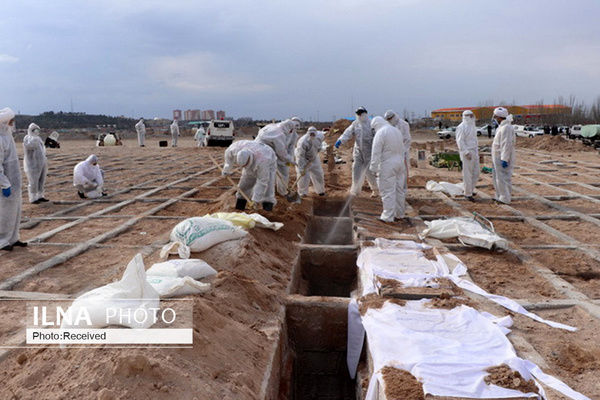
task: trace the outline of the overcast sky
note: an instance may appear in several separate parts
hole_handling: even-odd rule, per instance
[[[49,1],[7,1],[0,10],[0,107],[8,106],[28,115],[50,110],[70,111],[72,98],[74,111],[148,117],[170,117],[174,108],[223,109],[235,117],[282,118],[294,115],[325,120],[351,115],[352,110],[362,104],[374,115],[391,108],[401,112],[405,109],[421,115],[436,108],[506,101],[524,105],[543,99],[547,104],[560,95],[573,95],[589,103],[600,94],[600,1],[596,0],[505,0],[501,1],[463,0],[373,0],[231,1],[129,0]]]

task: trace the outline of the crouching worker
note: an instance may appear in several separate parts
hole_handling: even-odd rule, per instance
[[[255,204],[262,203],[264,211],[272,211],[273,207],[276,203],[275,194],[275,176],[277,165],[277,158],[275,152],[267,145],[254,141],[242,140],[234,143],[225,151],[225,164],[223,170],[223,175],[231,175],[236,166],[243,168],[241,177],[238,186],[236,209],[245,210],[247,203],[246,197],[250,199],[252,204],[248,205],[252,208]]]
[[[298,140],[295,151],[295,155],[297,163],[296,169],[296,173],[299,178],[297,183],[298,189],[298,194],[303,197],[309,194],[309,181],[312,182],[314,190],[321,196],[325,196],[324,177],[324,173],[322,167],[320,158],[318,153],[321,147],[321,141],[316,128],[312,126],[308,128],[307,133]]]
[[[98,159],[96,155],[90,155],[86,160],[79,163],[74,167],[74,176],[73,181],[74,185],[77,189],[80,198],[99,198],[106,195],[103,191],[104,173],[100,168],[98,164]]]

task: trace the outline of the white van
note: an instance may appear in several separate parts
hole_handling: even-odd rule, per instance
[[[216,146],[227,147],[233,142],[235,134],[233,121],[227,120],[211,120],[206,130],[205,143],[206,146]]]

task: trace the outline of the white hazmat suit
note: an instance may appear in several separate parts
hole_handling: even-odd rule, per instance
[[[462,171],[464,187],[464,196],[472,198],[475,186],[479,177],[480,166],[479,161],[477,133],[475,123],[475,118],[472,111],[467,110],[463,112],[463,121],[458,126],[456,130],[456,141],[462,163]]]
[[[170,126],[170,130],[172,138],[172,147],[177,147],[177,145],[179,134],[179,128],[177,120],[173,120],[172,124]]]
[[[293,151],[290,155],[289,150],[290,140],[289,136],[296,126],[296,122],[288,119],[276,124],[270,124],[260,129],[255,141],[265,144],[273,149],[277,157],[277,169],[279,176],[276,180],[277,192],[281,195],[287,195],[287,186],[289,179],[289,167],[293,162]]]
[[[404,120],[400,118],[398,114],[391,110],[387,110],[384,117],[390,124],[400,130],[403,136],[403,142],[405,150],[404,158],[405,162],[406,175],[407,179],[405,183],[405,189],[409,188],[408,187],[408,180],[410,161],[410,148],[412,139],[410,132],[410,125]]]
[[[138,141],[138,145],[142,147],[146,146],[145,145],[145,141],[146,129],[143,118],[141,119],[135,124],[135,128],[137,133]]]
[[[225,152],[225,164],[223,170],[223,174],[231,174],[236,165],[243,167],[242,174],[238,186],[241,191],[255,203],[266,203],[276,204],[275,193],[275,175],[277,158],[275,153],[269,146],[259,142],[247,140],[239,140],[230,145]],[[237,200],[245,198],[241,193],[236,193]]]
[[[197,147],[203,147],[205,143],[204,144],[205,136],[205,131],[203,127],[199,127],[196,132],[194,138],[195,139],[197,143]]]
[[[370,125],[367,112],[358,115],[355,121],[350,125],[338,139],[338,142],[343,145],[353,138],[355,141],[353,152],[352,181],[352,185],[350,190],[350,194],[355,196],[361,192],[365,177],[365,175],[374,196],[377,192],[377,181],[375,176],[369,169],[374,133]]]
[[[309,127],[306,134],[299,139],[295,150],[295,158],[297,163],[296,172],[298,179],[297,186],[299,195],[304,196],[308,195],[309,189],[309,182],[312,182],[315,192],[322,196],[325,192],[324,179],[324,174],[319,154],[321,148],[322,140],[315,127]]]
[[[493,181],[496,193],[496,200],[508,204],[511,202],[511,192],[512,188],[511,183],[512,174],[516,160],[515,151],[515,133],[512,124],[512,116],[508,116],[508,112],[504,107],[499,107],[494,110],[494,115],[504,118],[497,129],[492,145]]]
[[[98,164],[98,160],[96,155],[90,155],[86,160],[79,163],[74,167],[74,173],[73,184],[78,190],[78,192],[88,198],[99,198],[103,196],[103,173]]]
[[[19,161],[15,143],[13,138],[14,126],[8,124],[15,116],[14,112],[9,108],[0,109],[0,187],[2,191],[0,194],[0,249],[7,247],[7,251],[11,249],[11,246],[19,242],[19,227],[21,216],[21,203],[22,199],[21,186],[21,175]]]
[[[47,171],[47,158],[44,143],[40,137],[40,127],[32,122],[28,127],[28,131],[23,140],[24,156],[24,170],[28,179],[28,194],[30,203],[37,203],[45,201],[44,194],[44,187]]]
[[[400,218],[404,217],[405,207],[405,198],[406,192],[405,188],[406,172],[404,158],[405,153],[403,136],[400,130],[386,122],[384,118],[376,116],[370,124],[376,132],[373,144],[370,166],[371,171],[378,174],[378,185],[383,205],[383,211],[379,219],[388,222],[393,222],[395,218]]]

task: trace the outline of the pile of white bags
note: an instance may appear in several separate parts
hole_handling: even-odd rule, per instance
[[[176,225],[173,229],[170,236],[171,243],[167,244],[161,251],[160,256],[165,259],[168,254],[179,254],[180,258],[186,259],[190,257],[191,252],[201,252],[217,244],[225,241],[238,239],[246,235],[246,231],[225,220],[208,217],[193,217],[185,220]]]
[[[121,280],[89,291],[76,298],[66,313],[67,317],[63,319],[61,329],[82,328],[100,328],[110,325],[119,325],[137,329],[149,328],[153,323],[154,318],[147,318],[141,323],[136,322],[133,317],[129,320],[120,318],[121,315],[134,315],[139,309],[141,315],[155,316],[159,306],[159,294],[146,279],[146,275],[141,254],[137,254],[129,263]],[[88,312],[92,325],[68,324],[77,320],[77,317],[83,310]],[[107,309],[114,310],[121,310],[121,313],[107,313]],[[115,316],[107,319],[107,314],[116,314]]]
[[[215,275],[218,272],[205,262],[199,259],[184,259],[182,260],[170,260],[152,265],[146,272],[147,276],[147,281],[159,294],[161,298],[181,296],[206,292],[210,288],[210,284],[203,283],[196,280]]]

